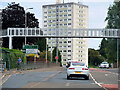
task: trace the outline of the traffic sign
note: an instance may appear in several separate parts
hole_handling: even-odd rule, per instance
[[[58,56],[56,56],[55,59],[58,59]]]

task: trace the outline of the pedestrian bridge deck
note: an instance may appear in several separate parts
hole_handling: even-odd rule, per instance
[[[44,37],[48,38],[46,37],[57,38],[105,38],[103,37],[110,38],[120,38],[120,29],[79,29],[65,28],[67,29],[63,28],[65,29],[61,28],[53,29],[37,28],[9,28],[6,30],[1,30],[0,33],[0,37]]]

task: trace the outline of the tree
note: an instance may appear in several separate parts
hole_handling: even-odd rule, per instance
[[[107,20],[107,24],[106,28],[111,29],[120,29],[120,1],[116,2],[114,2],[113,5],[111,5],[108,9],[107,16],[105,20],[106,22]],[[117,39],[107,39],[104,43],[103,41],[105,40],[102,40],[100,49],[100,53],[104,53],[100,55],[104,56],[106,59],[106,56],[108,60],[111,64],[111,62],[114,63],[116,62],[117,55]],[[120,51],[120,43],[119,46],[119,50],[118,51]],[[119,42],[120,42],[120,38],[118,41]],[[120,61],[120,57],[119,55],[119,59]]]
[[[37,38],[37,41],[34,43],[38,45],[38,49],[42,52],[46,50],[46,39],[44,38]]]
[[[2,28],[3,30],[9,28],[25,28],[25,12],[24,8],[18,4],[15,4],[13,1],[10,5],[9,3],[8,6],[4,9],[2,11]],[[27,24],[26,26],[29,28],[39,27],[39,24],[38,19],[36,19],[33,13],[28,12],[27,15]],[[13,48],[18,49],[16,48],[21,49],[22,49],[22,45],[24,44],[24,38],[13,38]],[[3,41],[3,47],[9,48],[8,47],[8,38],[4,38]],[[29,42],[33,44],[35,44],[33,43],[37,41],[36,39],[38,38],[29,38],[28,40],[27,38],[27,43]]]
[[[101,42],[100,49],[99,51],[101,55],[107,59],[107,58],[106,51],[107,53],[106,49],[107,41],[104,37]]]
[[[53,62],[56,62],[55,55],[56,57],[56,51],[57,47],[55,47],[53,51]],[[58,52],[58,63],[59,61],[61,65],[61,55],[59,49]]]
[[[105,58],[104,57],[100,55],[99,51],[92,49],[88,49],[88,61],[89,65],[91,65],[98,66],[101,62],[105,61]]]

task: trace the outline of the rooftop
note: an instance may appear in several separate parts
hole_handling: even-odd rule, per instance
[[[47,6],[56,6],[59,5],[57,6],[61,5],[72,4],[82,6],[89,8],[88,7],[87,5],[84,5],[80,3],[69,2],[71,3],[64,3],[54,4],[44,5],[42,6],[43,8]]]

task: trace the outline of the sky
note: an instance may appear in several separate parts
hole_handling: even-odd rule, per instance
[[[110,5],[112,5],[114,0],[64,0],[65,4],[67,2],[77,2],[75,3],[81,2],[81,3],[86,5],[90,8],[88,9],[89,11],[89,26],[87,27],[95,29],[100,28],[102,29],[103,27],[104,29],[107,24],[107,22],[105,22],[105,17],[107,16],[107,12]],[[0,9],[5,8],[8,4],[9,3],[13,2],[18,3],[26,9],[26,8],[30,8],[32,7],[33,9],[27,11],[34,13],[36,17],[37,18],[38,18],[40,23],[40,27],[42,27],[42,5],[51,4],[55,4],[56,2],[56,0],[3,0],[1,1],[0,2]],[[102,38],[99,39],[95,38],[91,38],[93,39],[88,39],[88,47],[90,48],[99,49],[100,41],[101,43]]]

